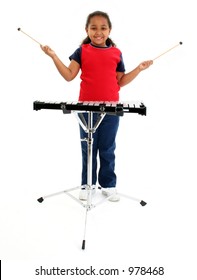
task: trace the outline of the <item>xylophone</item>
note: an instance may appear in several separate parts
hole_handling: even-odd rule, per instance
[[[74,112],[81,127],[87,133],[87,137],[80,141],[87,141],[87,183],[86,187],[87,195],[87,203],[83,203],[81,200],[76,198],[71,192],[78,189],[81,189],[81,186],[73,188],[52,194],[38,198],[38,202],[41,203],[47,198],[57,195],[62,194],[67,194],[71,198],[82,205],[86,210],[85,222],[84,231],[84,237],[82,241],[82,249],[85,250],[86,235],[87,215],[89,211],[102,203],[110,198],[110,196],[103,198],[98,202],[94,204],[92,202],[92,197],[91,193],[92,189],[92,166],[93,144],[93,134],[99,126],[106,114],[122,116],[126,113],[137,113],[141,115],[146,115],[146,108],[143,103],[139,102],[96,102],[91,101],[87,102],[82,102],[78,101],[74,102],[50,102],[34,101],[33,106],[33,110],[49,109],[62,110],[64,114],[68,114]],[[138,202],[143,206],[145,206],[146,202],[142,200],[135,198],[130,197],[119,193],[121,195],[129,198]],[[97,120],[95,124],[93,124],[93,117],[94,113],[98,113]],[[83,115],[84,111],[88,113],[87,122]]]
[[[112,114],[120,116],[123,116],[124,113],[137,113],[142,115],[146,115],[146,109],[145,105],[141,102],[123,102],[125,103],[117,102],[82,102],[78,101],[74,102],[50,102],[34,101],[33,105],[33,109],[35,110],[48,109],[63,110],[63,113],[68,114],[66,113],[70,113],[73,111],[88,112],[88,111],[97,112],[102,112],[108,114]]]

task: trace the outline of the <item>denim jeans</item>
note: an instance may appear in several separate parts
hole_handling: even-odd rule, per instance
[[[115,187],[117,178],[114,170],[115,168],[115,152],[116,144],[115,140],[119,125],[119,116],[107,115],[106,114],[96,131],[93,135],[93,141],[92,164],[92,184],[96,185],[98,179],[98,182],[101,187],[106,188]],[[86,140],[81,142],[82,156],[82,185],[87,184],[87,144]],[[81,139],[87,138],[87,134],[80,126],[80,135]],[[93,123],[94,125],[98,117],[98,113],[93,113]],[[99,155],[100,165],[99,164],[98,178],[97,177],[97,155]],[[84,112],[84,116],[87,123],[88,114]]]

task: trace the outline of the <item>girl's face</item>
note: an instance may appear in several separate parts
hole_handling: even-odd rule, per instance
[[[95,16],[91,18],[88,26],[86,29],[87,35],[88,35],[90,39],[92,44],[96,46],[105,47],[106,45],[106,41],[109,36],[111,30],[110,30],[107,19],[101,16]]]

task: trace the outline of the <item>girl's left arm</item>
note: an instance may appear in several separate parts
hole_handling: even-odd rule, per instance
[[[131,82],[131,81],[137,77],[140,72],[146,69],[151,65],[153,64],[153,61],[151,60],[147,60],[149,61],[145,61],[139,64],[136,68],[129,72],[125,74],[126,73],[121,72],[117,72],[117,78],[119,86],[122,87],[126,85]]]

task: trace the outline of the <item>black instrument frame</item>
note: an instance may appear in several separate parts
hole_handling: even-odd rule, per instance
[[[137,107],[135,103],[131,103],[109,102],[100,102],[102,103],[94,102],[62,102],[53,102],[34,101],[33,104],[33,109],[37,111],[37,110],[46,109],[62,110],[64,114],[67,114],[73,112],[71,111],[89,112],[87,111],[97,112],[99,113],[104,112],[107,114],[122,116],[126,113],[137,113],[141,115],[146,115],[146,106],[142,103],[140,103]]]

